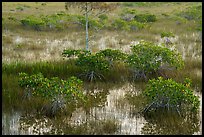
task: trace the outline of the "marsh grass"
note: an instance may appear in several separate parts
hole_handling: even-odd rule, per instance
[[[170,135],[191,135],[195,132],[198,132],[200,127],[198,118],[196,114],[189,114],[185,116],[182,117],[178,115],[179,114],[173,111],[167,112],[167,110],[158,110],[156,111],[145,115],[145,117],[148,122],[148,123],[144,125],[142,132],[145,134]]]
[[[110,71],[105,74],[104,74],[106,82],[107,81],[120,82],[124,82],[129,79],[130,75],[130,71],[128,70],[126,65],[122,63],[118,62],[120,63],[115,63],[111,69],[110,67]]]
[[[31,75],[31,74],[35,74],[39,72],[40,72],[47,77],[53,77],[57,76],[60,78],[65,79],[71,76],[74,76],[79,77],[82,72],[83,72],[82,68],[79,67],[75,65],[75,60],[64,60],[60,61],[50,61],[44,62],[46,61],[29,63],[25,62],[14,62],[9,64],[3,63],[2,68],[2,72],[4,72],[7,74],[12,74],[16,75],[21,72],[25,72]],[[125,64],[115,64],[110,70],[109,72],[103,74],[105,78],[104,80],[97,79],[96,82],[121,82],[127,80],[130,76],[129,71],[126,67]]]
[[[2,72],[4,72],[7,74],[11,74],[18,75],[18,73],[23,72],[27,73],[31,75],[31,74],[35,74],[39,72],[41,72],[44,76],[49,78],[50,77],[55,77],[57,76],[63,79],[67,79],[69,77],[74,75],[77,76],[81,71],[79,67],[75,66],[74,62],[72,61],[67,61],[63,60],[63,61],[56,62],[58,61],[50,62],[45,62],[27,63],[19,62],[7,64],[3,64],[2,67]]]
[[[146,98],[141,94],[137,95],[136,95],[129,93],[125,95],[126,100],[132,105],[134,106],[132,113],[133,114],[135,114],[136,115],[141,113],[147,102]]]
[[[192,84],[191,88],[196,89],[197,89],[198,92],[202,92],[202,60],[187,59],[186,61],[185,59],[185,64],[184,68],[180,70],[164,71],[164,74],[168,77],[166,78],[171,78],[178,82],[183,83],[184,79],[186,78],[190,78],[192,80]]]
[[[13,43],[13,41],[12,37],[9,37],[5,35],[3,35],[2,38],[3,44],[6,44],[8,47],[8,45]]]
[[[18,85],[18,77],[14,75],[8,75],[4,73],[2,73],[2,80],[3,78],[2,85],[2,109],[6,111],[6,110],[17,109],[15,108],[19,109],[20,106],[19,102],[23,101],[22,100],[21,96],[23,95],[23,89],[21,89]]]

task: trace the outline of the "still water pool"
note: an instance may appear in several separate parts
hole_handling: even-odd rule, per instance
[[[95,106],[90,108],[89,111],[84,111],[86,110],[80,108],[73,112],[71,117],[66,117],[62,119],[61,123],[55,123],[52,119],[45,117],[37,117],[29,115],[25,115],[20,112],[15,111],[7,112],[2,112],[2,134],[7,135],[22,135],[27,134],[31,135],[36,134],[105,134],[128,135],[155,134],[202,134],[202,107],[202,95],[198,94],[200,101],[200,112],[198,117],[185,118],[181,118],[173,116],[167,117],[148,118],[134,111],[134,106],[129,104],[127,99],[125,99],[125,94],[132,92],[134,87],[134,92],[140,92],[135,90],[135,87],[128,83],[121,86],[110,89],[105,99],[104,104],[97,102]],[[96,92],[100,92],[98,89]]]

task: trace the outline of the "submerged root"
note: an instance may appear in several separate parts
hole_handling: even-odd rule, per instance
[[[91,72],[86,72],[79,75],[79,77],[84,77],[89,81],[91,82],[96,80],[97,79],[104,80],[105,79],[103,75],[99,73],[93,72],[95,71],[89,71]]]
[[[49,117],[54,117],[59,113],[63,111],[66,107],[66,103],[64,99],[61,97],[57,97],[55,98],[54,98],[51,104],[46,104],[48,105],[43,106],[42,110],[43,114],[44,114]]]

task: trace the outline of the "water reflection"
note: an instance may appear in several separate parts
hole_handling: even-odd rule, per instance
[[[129,104],[125,97],[126,93],[133,93],[140,92],[139,87],[133,85],[129,83],[122,86],[113,88],[106,91],[101,90],[90,91],[86,93],[89,94],[89,101],[86,107],[81,107],[77,109],[73,112],[71,117],[65,116],[64,117],[50,118],[37,115],[25,114],[27,115],[22,114],[18,112],[7,113],[3,113],[2,118],[2,134],[43,134],[104,134],[129,135],[152,134],[195,134],[193,133],[200,134],[201,130],[200,126],[201,122],[201,116],[196,115],[189,115],[186,117],[180,117],[176,114],[169,114],[161,115],[160,113],[156,113],[143,116],[134,111],[135,110],[135,106]]]
[[[6,112],[2,113],[2,134],[5,135],[17,135],[22,134],[24,133],[19,130],[20,126],[19,122],[21,114],[20,112],[16,112],[12,111],[11,113]]]

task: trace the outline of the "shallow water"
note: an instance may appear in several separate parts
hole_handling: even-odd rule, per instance
[[[128,83],[119,88],[114,88],[110,90],[105,102],[105,104],[100,105],[90,108],[89,113],[85,112],[84,110],[80,108],[73,112],[72,117],[63,119],[64,124],[68,124],[77,127],[87,122],[93,121],[106,120],[112,120],[118,124],[119,128],[115,132],[110,134],[125,135],[131,135],[152,134],[156,134],[161,132],[156,130],[162,130],[162,133],[171,134],[170,132],[174,131],[173,127],[167,131],[161,128],[160,129],[156,128],[160,126],[153,122],[153,123],[144,117],[138,114],[133,114],[134,107],[127,102],[124,98],[125,94],[134,90],[132,85]],[[51,119],[45,117],[41,118],[32,117],[32,116],[28,117],[24,116],[19,112],[14,112],[8,113],[2,112],[2,134],[8,135],[26,134],[33,135],[31,134],[64,134],[63,131],[59,133],[59,129],[56,129],[55,123],[53,123]],[[199,123],[193,123],[190,120],[189,123],[196,127],[195,131],[197,127],[199,127],[199,131],[192,132],[195,134],[201,134],[202,128],[202,95],[197,93],[200,98],[200,108]],[[185,121],[180,121],[184,124],[189,124]],[[88,134],[86,133],[79,133],[82,134]],[[175,130],[175,135],[177,132]],[[97,134],[96,132],[92,134]],[[186,127],[182,127],[182,129],[184,128]],[[169,125],[163,125],[168,126]],[[181,125],[177,123],[179,125]]]

